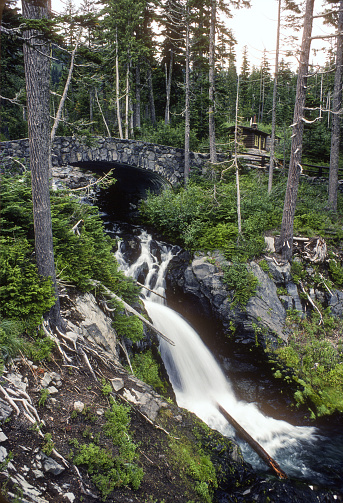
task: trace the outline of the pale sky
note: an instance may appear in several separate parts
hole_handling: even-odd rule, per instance
[[[271,70],[274,72],[277,22],[278,0],[251,0],[251,9],[232,10],[233,18],[227,21],[228,27],[232,30],[237,41],[236,51],[237,69],[240,70],[243,47],[246,45],[248,49],[248,59],[251,65],[258,67],[260,66],[263,54],[263,50],[266,48]],[[311,47],[312,55],[310,61],[314,63],[324,64],[325,60],[325,54],[320,50],[315,57],[312,49],[323,47],[324,42],[314,40]],[[315,18],[313,26],[313,35],[320,35],[332,33],[334,30],[322,25],[321,21]],[[52,0],[52,9],[58,12],[64,9],[64,5],[62,0]],[[316,14],[322,11],[322,5],[326,3],[325,0],[316,0],[314,9]],[[287,49],[282,40],[286,34],[284,29],[281,28],[281,32],[280,49]],[[293,56],[289,61],[295,71],[298,66],[297,59]],[[73,0],[76,7],[82,3],[82,0]],[[302,33],[301,31],[296,34],[299,38],[299,45],[300,45]]]

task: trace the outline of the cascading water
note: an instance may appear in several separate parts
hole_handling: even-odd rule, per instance
[[[273,457],[288,475],[318,482],[327,482],[317,470],[315,464],[309,460],[316,459],[313,450],[326,449],[328,456],[335,457],[337,453],[334,448],[330,453],[325,438],[320,436],[315,428],[294,426],[284,421],[265,416],[255,404],[237,400],[229,382],[211,353],[191,326],[177,313],[166,306],[163,297],[165,293],[165,271],[177,248],[160,243],[160,255],[151,251],[152,238],[144,230],[140,237],[141,250],[138,259],[129,266],[122,252],[122,243],[119,242],[116,257],[125,274],[138,279],[145,270],[145,280],[142,295],[146,309],[156,328],[174,342],[175,347],[160,339],[160,352],[174,390],[178,405],[192,411],[212,428],[227,436],[234,437],[236,433],[216,408],[217,402]],[[237,439],[247,460],[260,469],[265,468],[257,455],[246,443]],[[158,295],[152,293],[152,288]]]

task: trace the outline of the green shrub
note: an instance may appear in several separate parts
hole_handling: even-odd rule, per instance
[[[52,452],[55,447],[55,445],[52,439],[52,435],[50,433],[46,433],[44,436],[44,440],[42,446],[42,451],[48,456],[50,456]]]
[[[185,475],[195,481],[195,489],[202,501],[208,503],[212,502],[213,491],[218,487],[218,484],[215,469],[211,461],[209,456],[204,453],[199,449],[196,449],[188,440],[184,439],[170,441],[169,444],[170,453],[172,460],[179,467],[181,466]]]
[[[5,360],[9,357],[15,357],[21,351],[25,351],[26,341],[21,337],[22,331],[22,324],[16,320],[10,319],[6,319],[0,318],[0,359]]]
[[[223,280],[229,289],[234,291],[232,306],[239,304],[242,306],[246,306],[250,298],[255,295],[258,284],[258,280],[248,268],[246,263],[235,261],[230,265],[223,268]]]
[[[104,426],[105,435],[110,438],[113,445],[113,449],[105,449],[93,443],[80,445],[78,442],[73,442],[73,446],[77,449],[77,454],[72,458],[75,464],[85,466],[93,481],[105,499],[115,488],[130,485],[134,489],[138,489],[141,483],[143,476],[143,470],[136,464],[137,456],[136,447],[131,438],[129,433],[130,417],[130,407],[128,406],[119,404],[112,400],[111,409],[105,412],[106,422]]]
[[[294,395],[295,401],[298,405],[312,402],[313,406],[312,417],[330,413],[336,410],[343,412],[343,382],[342,347],[338,344],[334,346],[328,337],[341,331],[341,321],[330,316],[327,312],[323,312],[324,323],[319,324],[318,316],[313,313],[312,319],[288,316],[292,329],[287,345],[276,349],[275,353],[283,364],[292,369],[292,379],[299,386]]]
[[[198,243],[200,250],[208,250],[212,251],[216,249],[225,249],[228,245],[229,242],[235,242],[238,236],[238,229],[236,225],[232,224],[219,223],[212,227],[208,226],[202,231],[203,233],[202,237],[199,238]]]
[[[343,284],[343,269],[341,265],[337,260],[333,259],[332,258],[329,262],[329,271],[333,282],[338,286],[342,286]]]
[[[131,362],[134,373],[135,376],[144,382],[150,385],[160,392],[165,392],[165,385],[161,379],[159,375],[159,368],[158,364],[154,358],[151,349],[143,353],[137,354],[132,358]]]
[[[0,312],[3,317],[21,320],[27,330],[31,330],[41,323],[42,316],[49,311],[54,304],[55,300],[51,279],[43,279],[39,277],[36,264],[32,260],[33,249],[26,238],[21,237],[17,239],[13,238],[2,238],[0,240],[1,251],[0,260]]]
[[[144,332],[143,322],[135,315],[127,315],[125,311],[122,303],[115,301],[111,300],[110,302],[112,306],[115,306],[115,310],[113,314],[113,319],[112,324],[119,337],[121,337],[129,339],[133,342],[137,342],[143,338]]]

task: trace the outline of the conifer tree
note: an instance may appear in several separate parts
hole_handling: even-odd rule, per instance
[[[53,326],[62,327],[62,321],[60,311],[60,306],[56,281],[54,259],[49,188],[49,159],[51,146],[50,139],[49,90],[50,76],[49,45],[43,33],[35,29],[28,29],[23,32],[24,44],[24,60],[27,97],[29,143],[32,191],[36,261],[39,274],[45,278],[51,277],[54,286],[56,301],[49,314],[49,320]],[[29,20],[39,20],[48,18],[48,0],[22,0],[23,17]]]

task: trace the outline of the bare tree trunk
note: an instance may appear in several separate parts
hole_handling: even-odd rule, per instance
[[[49,313],[48,318],[53,326],[62,327],[62,322],[55,271],[52,230],[49,185],[49,159],[51,150],[50,135],[50,116],[49,111],[50,89],[50,71],[49,48],[48,44],[41,33],[36,30],[30,29],[23,33],[24,44],[23,48],[27,99],[29,143],[34,224],[36,260],[39,274],[45,278],[51,278],[54,286],[56,301]],[[48,17],[48,5],[47,0],[38,3],[31,0],[22,0],[23,16],[28,19],[40,19]]]
[[[304,20],[304,26],[302,40],[300,60],[297,83],[296,98],[292,128],[293,127],[289,171],[284,206],[279,247],[282,249],[282,256],[284,260],[291,260],[293,247],[293,231],[294,219],[301,166],[302,149],[304,108],[305,104],[308,66],[312,31],[314,0],[306,0],[306,6]]]
[[[338,34],[337,39],[336,66],[334,85],[333,100],[332,128],[331,137],[330,163],[329,182],[329,189],[328,200],[329,206],[335,213],[337,210],[338,173],[339,161],[340,131],[341,127],[341,114],[340,110],[342,105],[342,86],[343,64],[343,0],[341,0],[339,6]]]
[[[93,125],[93,121],[94,117],[93,116],[93,89],[90,89],[89,94],[89,106],[90,124],[90,129],[93,133],[94,126]]]
[[[126,75],[126,86],[125,107],[125,138],[128,139],[129,137],[129,100],[130,84],[129,79],[130,63],[129,56],[128,54],[128,59]]]
[[[184,185],[187,186],[188,181],[189,177],[190,165],[189,153],[190,145],[190,92],[189,69],[190,56],[189,51],[189,21],[188,17],[189,15],[188,6],[186,16],[187,16],[186,25],[186,64],[185,87],[185,126],[184,165]]]
[[[268,193],[270,193],[272,189],[273,177],[274,164],[276,127],[276,112],[277,90],[278,75],[279,57],[279,51],[280,31],[281,9],[281,0],[278,0],[278,11],[277,34],[276,48],[275,65],[275,71],[273,92],[272,113],[272,129],[271,136],[270,159],[269,173],[268,188]]]
[[[102,110],[100,102],[98,96],[97,90],[95,87],[95,95],[98,106],[103,120],[104,124],[106,128],[108,137],[111,137],[111,134],[108,126],[104,115]]]
[[[211,10],[210,31],[209,54],[209,134],[210,156],[210,163],[216,163],[217,159],[215,139],[215,119],[214,115],[215,105],[215,37],[216,15],[216,0],[211,0]]]
[[[117,27],[116,30],[116,51],[115,58],[116,80],[116,99],[117,119],[118,123],[119,135],[120,139],[123,139],[122,123],[121,119],[120,104],[120,97],[119,76],[119,69],[118,50],[118,46]]]
[[[136,68],[135,96],[135,104],[134,125],[137,129],[141,127],[141,107],[140,86],[140,68],[139,63],[137,63]]]
[[[166,72],[166,100],[165,119],[165,123],[167,126],[170,122],[170,106],[171,84],[172,79],[173,59],[173,50],[171,47],[170,53],[169,72],[168,74],[167,68],[167,64],[165,68]]]
[[[154,97],[152,79],[152,75],[150,63],[148,63],[148,79],[149,99],[150,107],[151,121],[154,126],[156,123],[156,117],[155,108]]]
[[[75,46],[71,54],[71,59],[68,76],[60,102],[51,132],[51,143],[53,143],[59,123],[61,119],[62,112],[67,96],[68,91],[71,81],[74,67],[75,57],[81,37],[82,31],[81,29],[78,35]]]

